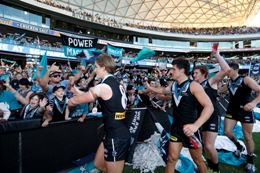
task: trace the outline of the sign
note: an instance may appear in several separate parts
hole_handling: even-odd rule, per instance
[[[72,17],[74,17],[78,19],[87,21],[100,24],[105,25],[111,27],[119,28],[122,29],[123,27],[123,25],[121,24],[119,24],[111,22],[104,21],[97,19],[99,18],[94,18],[90,16],[85,15],[87,14],[82,14],[74,12],[72,12]]]
[[[146,110],[146,108],[135,108],[127,111],[126,117],[126,121],[127,125],[129,128],[130,133],[131,137],[130,146],[127,157],[126,162],[131,163],[132,163],[134,151],[136,146],[136,142],[141,129],[142,124]]]
[[[51,30],[47,28],[39,27],[34,25],[30,25],[25,23],[13,21],[2,18],[0,18],[0,24],[2,24],[14,27],[23,29],[31,31],[36,32],[47,34],[58,36],[59,36],[59,32],[52,30]]]
[[[69,36],[62,34],[60,34],[62,40],[62,44],[65,46],[67,46],[73,48],[80,48],[85,49],[92,48],[96,48],[97,44],[97,40],[99,39],[93,38],[81,37]]]
[[[250,65],[251,63],[250,68],[249,76],[260,76],[260,63],[258,62],[251,62]]]
[[[12,52],[17,53],[25,54],[38,55],[45,55],[43,54],[47,51],[45,50],[43,50],[35,48],[26,47],[17,45],[13,45],[4,43],[0,43],[0,51]],[[54,57],[63,58],[67,58],[74,59],[76,58],[70,57],[66,57],[63,52],[52,51],[48,51],[47,56]]]

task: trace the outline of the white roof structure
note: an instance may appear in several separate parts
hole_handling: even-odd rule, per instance
[[[53,1],[65,6],[69,6],[77,11],[81,11],[83,10],[92,15],[100,17],[105,19],[116,20],[116,22],[137,24],[147,26],[153,26],[165,28],[188,27],[204,28],[217,27],[224,27],[248,25],[260,10],[260,0],[53,0]]]

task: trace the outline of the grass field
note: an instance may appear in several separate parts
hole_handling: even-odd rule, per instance
[[[246,173],[244,166],[246,165],[234,166],[221,163],[220,164],[220,169],[221,173]],[[257,133],[253,133],[253,137],[255,144],[255,154],[259,157],[254,160],[255,162],[255,164],[258,168],[257,172],[260,173],[260,139],[260,134],[259,132]],[[134,169],[130,166],[125,166],[123,173],[139,173],[142,172],[138,169]],[[163,167],[158,167],[157,169],[156,167],[155,173],[164,173],[165,168]]]

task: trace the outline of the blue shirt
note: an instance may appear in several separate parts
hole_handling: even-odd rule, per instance
[[[17,100],[13,94],[9,91],[7,90],[3,90],[0,94],[0,102],[3,102],[9,110],[15,110],[20,108],[20,106]]]
[[[89,111],[88,110],[88,103],[83,103],[85,104],[81,104],[74,107],[70,110],[70,116],[71,118],[76,117],[80,117],[84,114],[85,114],[87,115]]]

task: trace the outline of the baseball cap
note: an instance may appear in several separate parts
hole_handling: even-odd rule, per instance
[[[28,85],[26,86],[30,85],[30,81],[26,78],[22,78],[21,80],[20,78],[19,84],[22,85]]]
[[[56,91],[60,88],[66,89],[65,88],[65,87],[61,85],[56,85],[55,87],[54,85],[52,92],[54,93]]]

